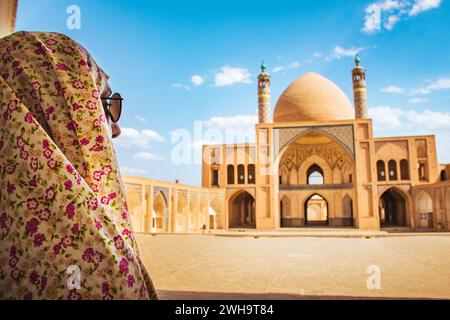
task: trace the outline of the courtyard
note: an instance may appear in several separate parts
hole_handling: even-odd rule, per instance
[[[196,235],[160,235],[138,234],[137,238],[144,263],[150,272],[160,299],[284,299],[399,298],[450,298],[450,235],[425,235],[390,237],[255,237]],[[368,289],[367,281],[373,268],[380,270],[379,287]]]

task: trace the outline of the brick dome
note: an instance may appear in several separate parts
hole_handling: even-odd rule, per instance
[[[348,98],[340,88],[332,82],[324,77],[316,73],[310,72],[300,77],[288,86],[279,98],[276,104],[274,112],[274,122],[312,121],[342,120],[355,119],[354,110]]]

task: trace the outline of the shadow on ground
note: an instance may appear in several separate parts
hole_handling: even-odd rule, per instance
[[[166,290],[158,290],[158,296],[160,300],[415,300],[416,298],[406,298],[374,297],[346,296],[325,296],[303,295],[276,293],[236,293],[214,292],[175,291]],[[427,300],[426,298],[418,298]]]

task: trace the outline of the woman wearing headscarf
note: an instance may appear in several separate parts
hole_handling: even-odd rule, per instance
[[[0,40],[0,277],[0,299],[156,299],[156,294],[149,276],[140,259],[128,214],[124,191],[111,139],[120,133],[117,124],[113,124],[107,103],[101,103],[110,93],[107,76],[83,47],[65,35],[52,33],[18,32]]]

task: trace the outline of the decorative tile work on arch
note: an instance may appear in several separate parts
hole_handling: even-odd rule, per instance
[[[335,126],[321,126],[299,127],[278,128],[274,129],[274,145],[275,157],[277,157],[281,150],[286,146],[292,141],[304,133],[310,130],[316,130],[321,131],[340,142],[352,155],[354,159],[355,154],[354,139],[353,125],[337,125]]]

